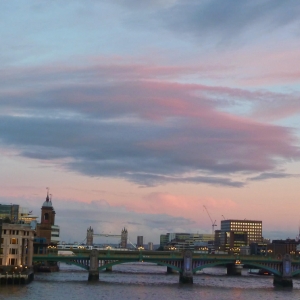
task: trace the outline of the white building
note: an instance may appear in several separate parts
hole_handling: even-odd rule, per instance
[[[1,242],[0,261],[0,265],[9,265],[20,266],[25,265],[32,266],[33,247],[34,231],[28,224],[15,224],[3,223],[1,227],[2,220],[0,220]]]

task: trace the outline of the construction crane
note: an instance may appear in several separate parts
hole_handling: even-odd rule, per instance
[[[213,223],[213,221],[205,205],[203,205],[203,206],[207,213],[211,221],[212,225],[212,234],[214,234],[214,227],[218,225],[216,225],[216,219]]]
[[[222,216],[224,220],[226,219],[223,214]]]

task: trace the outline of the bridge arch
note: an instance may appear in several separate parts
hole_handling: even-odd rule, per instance
[[[217,261],[215,262],[209,263],[201,265],[195,268],[193,268],[193,272],[195,272],[208,268],[219,266],[226,266],[235,262],[223,262]],[[247,262],[245,263],[247,266],[254,267],[259,269],[263,269],[272,273],[275,275],[281,276],[281,274],[278,270],[266,265],[264,265],[257,263]],[[297,274],[300,274],[300,270],[294,273],[296,274],[294,275],[293,273],[293,277],[294,276]]]
[[[141,262],[139,259],[133,259],[131,260],[125,260],[127,261],[119,260],[108,260],[108,262],[103,264],[100,266],[98,268],[99,271],[104,270],[107,268],[113,267],[115,265],[130,263]],[[156,265],[168,267],[176,271],[180,272],[182,271],[180,267],[176,266],[165,261],[162,261],[158,260],[156,261],[152,261],[146,262],[148,261],[142,261],[148,263],[149,263],[153,265],[157,264]],[[67,264],[74,265],[84,269],[88,271],[89,269],[89,265],[83,263],[78,260],[70,259],[65,259],[61,262],[65,262]]]
[[[178,267],[168,263],[164,262],[157,262],[156,261],[157,265],[164,266],[171,268],[173,270],[180,272],[182,271],[182,269]]]
[[[298,270],[297,270],[293,272],[292,273],[292,277],[298,276],[300,273],[300,269]]]
[[[75,261],[67,261],[64,263],[74,265],[84,269],[88,271],[89,270],[89,266]]]
[[[273,275],[281,276],[281,272],[279,270],[275,269],[270,266],[261,264],[259,263],[248,262],[244,264],[248,265],[246,266],[254,267],[259,269],[263,269],[270,272],[271,273],[275,274]]]
[[[104,264],[98,268],[100,270],[98,271],[111,267],[115,265],[123,264],[137,262],[142,262],[139,260],[129,260],[125,261],[119,260],[115,260],[117,261],[111,261],[108,263]],[[180,272],[181,270],[182,269],[178,267],[173,265],[166,262],[158,261],[150,261],[152,262],[142,261],[151,264],[169,267],[176,271]]]

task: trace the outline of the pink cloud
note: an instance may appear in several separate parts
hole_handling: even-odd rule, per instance
[[[53,148],[48,157],[39,149],[26,148],[23,152],[23,156],[56,159],[67,157],[71,163],[65,163],[69,169],[75,169],[88,174],[106,176],[124,176],[135,182],[139,180],[138,172],[149,175],[149,181],[156,182],[150,178],[153,174],[158,180],[177,178],[187,179],[186,173],[196,174],[194,180],[202,182],[204,176],[216,176],[241,172],[261,172],[275,169],[278,156],[284,159],[299,158],[297,140],[289,129],[257,121],[255,118],[240,116],[221,111],[221,105],[239,99],[246,102],[268,100],[273,96],[280,97],[275,93],[257,91],[251,92],[243,89],[197,84],[182,83],[173,79],[181,73],[189,72],[189,67],[176,69],[168,66],[151,66],[147,64],[115,64],[103,63],[102,65],[66,67],[62,66],[53,66],[32,70],[24,73],[11,70],[12,86],[21,83],[20,90],[27,83],[38,83],[39,89],[32,88],[20,100],[17,94],[6,98],[3,105],[35,116],[38,112],[53,111],[51,115],[58,115],[63,127],[69,130],[63,136],[57,134],[45,137],[41,132],[41,137],[34,141],[39,147],[48,146],[45,139],[50,139]],[[13,130],[16,122],[7,129],[6,140],[20,138],[19,133],[24,124],[17,130]],[[29,130],[39,130],[40,126],[29,124]],[[160,78],[161,74],[173,76],[172,80]],[[58,122],[53,119],[47,119],[54,127]],[[128,157],[128,161],[123,160],[124,152]],[[104,166],[96,166],[95,161],[100,164],[104,162]],[[99,155],[95,149],[102,149]],[[11,144],[20,142],[14,139]],[[292,97],[287,103],[292,104]],[[7,134],[12,127],[13,132]],[[39,122],[34,117],[33,122]]]
[[[145,196],[137,202],[128,202],[118,205],[125,206],[129,210],[137,213],[162,214],[170,215],[176,217],[182,217],[191,219],[198,224],[208,224],[208,217],[204,209],[203,205],[206,205],[213,213],[211,215],[219,220],[224,211],[233,210],[237,209],[237,204],[230,199],[224,199],[220,198],[216,199],[211,197],[205,197],[201,198],[192,196],[169,194],[169,193],[154,192]]]

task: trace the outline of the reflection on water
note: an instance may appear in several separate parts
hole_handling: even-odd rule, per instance
[[[0,299],[22,299],[26,300],[69,299],[120,299],[124,300],[129,299],[203,299],[207,300],[214,299],[246,299],[252,300],[262,299],[267,300],[272,299],[300,299],[300,279],[294,279],[294,288],[289,290],[273,288],[273,276],[268,276],[248,275],[247,270],[243,270],[242,276],[226,276],[226,268],[208,268],[194,275],[194,285],[183,285],[178,283],[179,279],[179,275],[175,273],[171,274],[166,274],[166,267],[159,266],[142,263],[129,264],[118,265],[113,267],[113,272],[101,272],[99,282],[87,282],[88,274],[85,270],[72,266],[61,264],[61,271],[57,273],[37,273],[34,280],[31,284],[24,286],[20,285],[10,286],[1,285],[0,290]]]

